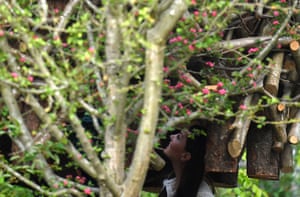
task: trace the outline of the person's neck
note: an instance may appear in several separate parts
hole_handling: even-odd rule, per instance
[[[180,162],[172,162],[173,169],[175,174],[176,180],[176,185],[175,183],[176,188],[178,187],[182,174],[184,166],[184,164]]]

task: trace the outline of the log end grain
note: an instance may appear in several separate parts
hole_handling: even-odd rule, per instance
[[[297,51],[300,47],[300,45],[298,41],[296,40],[292,40],[294,41],[290,42],[290,49],[293,51]]]
[[[292,135],[288,137],[288,142],[292,144],[298,144],[299,140],[297,136]]]
[[[235,140],[233,140],[228,143],[228,151],[230,155],[232,158],[236,158],[239,157],[242,150],[242,145],[239,141],[234,139]]]

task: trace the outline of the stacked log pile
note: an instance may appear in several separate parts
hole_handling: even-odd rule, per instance
[[[295,37],[282,37],[280,33],[273,34],[273,37],[269,37],[272,33],[272,23],[271,10],[266,10],[259,14],[258,10],[251,16],[256,16],[249,20],[249,15],[242,16],[231,23],[238,24],[238,20],[242,21],[243,25],[227,32],[231,39],[220,43],[222,47],[230,46],[236,49],[241,48],[249,49],[252,47],[261,47],[255,59],[264,62],[269,59],[268,66],[268,72],[260,74],[258,69],[253,72],[254,76],[253,81],[257,86],[247,93],[242,98],[240,104],[248,107],[253,106],[258,104],[259,99],[265,96],[270,99],[278,100],[279,102],[265,106],[263,110],[257,111],[253,114],[238,113],[235,120],[230,120],[226,122],[226,126],[210,129],[214,132],[208,132],[208,139],[206,161],[206,170],[208,174],[214,174],[218,173],[218,177],[211,176],[218,186],[230,187],[235,186],[233,180],[228,181],[225,177],[228,177],[228,172],[233,173],[237,171],[242,154],[246,151],[247,172],[248,176],[252,178],[272,180],[278,180],[280,173],[289,173],[293,171],[294,165],[293,150],[299,142],[300,136],[300,109],[298,104],[299,98],[300,48],[299,40]],[[297,23],[299,22],[295,12],[290,12],[282,27],[279,31],[289,29],[291,21]],[[262,116],[266,118],[264,124],[260,125],[254,120],[253,116]],[[255,64],[251,61],[239,71],[244,74],[245,70]],[[224,164],[225,161],[230,161],[230,165]]]

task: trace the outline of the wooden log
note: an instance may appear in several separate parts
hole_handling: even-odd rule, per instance
[[[156,170],[156,171],[160,171],[165,165],[166,163],[164,159],[158,154],[154,151],[153,151],[151,155],[150,162],[150,168]]]
[[[295,117],[293,118],[297,120],[297,122],[293,123],[291,126],[289,131],[288,132],[288,142],[292,144],[298,144],[299,142],[300,132],[299,134],[300,130],[300,111],[298,108],[298,112],[297,112]]]
[[[286,72],[285,77],[284,75],[284,79],[285,79],[291,82],[297,82],[299,78],[296,67],[296,63],[295,62],[291,57],[286,55],[285,58],[283,66],[283,68]]]
[[[284,55],[283,51],[279,53],[275,53],[273,56],[273,61],[270,62],[269,66],[270,70],[268,75],[267,75],[264,87],[268,92],[274,96],[277,96],[279,84],[280,77],[283,63]]]
[[[284,145],[287,141],[287,135],[286,128],[286,124],[282,123],[279,122],[282,121],[285,119],[284,114],[283,112],[280,112],[276,109],[278,109],[278,105],[273,105],[268,108],[269,114],[271,121],[272,121],[276,122],[272,125],[274,129],[274,139],[273,150],[280,152],[284,149]]]
[[[294,41],[290,42],[290,49],[293,57],[296,64],[296,68],[298,75],[300,72],[300,45],[298,41],[296,40],[292,40]]]
[[[269,124],[261,129],[257,128],[254,124],[249,131],[247,139],[247,173],[248,177],[253,178],[272,180],[279,180],[279,153],[272,151],[272,143],[273,135],[272,128]]]
[[[288,143],[286,143],[284,147],[284,149],[282,153],[281,151],[280,158],[280,168],[281,172],[286,173],[290,173],[294,171],[294,167],[293,152],[292,145]]]
[[[214,185],[221,187],[236,187],[237,183],[238,165],[238,158],[232,158],[227,151],[227,143],[229,139],[229,134],[228,130],[231,123],[229,121],[223,124],[214,123],[210,124],[210,128],[209,128],[211,132],[208,132],[207,138],[207,142],[205,160],[205,171],[209,178],[212,179]]]
[[[233,131],[233,132],[230,140],[227,147],[228,151],[232,158],[236,158],[239,157],[243,149],[247,134],[251,121],[249,117],[241,112],[236,118],[230,129],[235,131]],[[243,103],[243,105],[248,106],[250,106],[253,96],[252,94],[246,97]]]

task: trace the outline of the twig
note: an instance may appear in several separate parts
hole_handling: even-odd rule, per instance
[[[19,180],[27,185],[33,189],[41,193],[42,194],[49,196],[60,196],[66,194],[72,194],[79,197],[83,197],[84,195],[76,189],[72,188],[66,189],[59,189],[58,191],[52,192],[47,191],[43,189],[42,188],[42,187],[32,181],[28,179],[24,176],[13,169],[9,166],[5,164],[2,162],[0,162],[0,167],[7,171],[7,172],[11,174]]]
[[[281,25],[281,26],[274,36],[272,38],[268,44],[261,50],[257,56],[250,61],[240,73],[243,74],[248,71],[246,69],[254,65],[258,61],[260,61],[264,59],[274,47],[276,44],[278,40],[280,35],[283,31],[286,26],[290,20],[291,17],[293,13],[293,11],[297,4],[297,1],[295,0],[293,6],[289,8],[288,13],[284,21]]]

